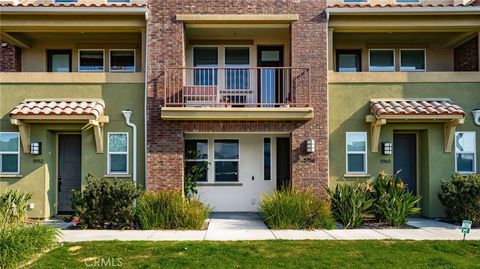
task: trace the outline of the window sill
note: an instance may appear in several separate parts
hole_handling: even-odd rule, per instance
[[[133,177],[129,174],[105,174],[104,177],[109,178],[130,178]]]
[[[212,186],[243,186],[243,184],[238,182],[221,182],[223,183],[217,182],[211,182],[213,183],[205,182],[199,182],[198,181],[197,186],[201,187],[202,186],[208,187]]]
[[[348,174],[344,174],[343,177],[346,178],[369,178],[372,176],[369,174],[356,174],[346,173]]]
[[[24,176],[20,174],[0,174],[0,178],[20,178]]]

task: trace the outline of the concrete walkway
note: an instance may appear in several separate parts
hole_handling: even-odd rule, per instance
[[[137,230],[118,231],[114,230],[62,230],[63,235],[59,239],[63,242],[96,241],[100,240],[143,241],[183,241],[218,240],[222,241],[241,240],[274,240],[278,239],[289,240],[462,240],[463,238],[458,226],[432,220],[420,218],[411,218],[407,224],[417,229],[360,229],[310,230],[271,230],[267,228],[257,213],[214,213],[211,217],[208,229],[199,231]],[[480,229],[475,229],[467,236],[467,240],[480,240]]]

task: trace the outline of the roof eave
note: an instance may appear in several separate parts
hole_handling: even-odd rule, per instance
[[[0,7],[0,14],[114,14],[137,15],[143,15],[147,11],[147,7]]]
[[[469,15],[480,14],[480,7],[475,7],[470,7],[342,7],[344,8],[339,7],[327,8],[326,10],[327,14],[332,15],[382,15],[386,14],[391,15],[451,15],[456,14]]]

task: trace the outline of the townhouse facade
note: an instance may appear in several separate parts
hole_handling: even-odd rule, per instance
[[[415,1],[381,0],[276,1],[272,0],[222,1],[183,0],[147,1],[83,0],[73,1],[1,1],[0,116],[1,156],[0,189],[19,189],[33,193],[33,217],[47,218],[70,210],[71,189],[81,189],[88,174],[132,180],[150,190],[183,190],[184,178],[192,166],[203,167],[198,179],[198,197],[217,211],[256,211],[263,195],[284,187],[312,191],[325,198],[325,188],[343,181],[370,180],[380,171],[401,176],[411,190],[423,196],[422,214],[429,217],[441,216],[444,212],[437,198],[441,180],[457,172],[476,173],[480,163],[476,154],[480,149],[477,123],[473,112],[480,107],[479,37],[480,25],[480,1]]]

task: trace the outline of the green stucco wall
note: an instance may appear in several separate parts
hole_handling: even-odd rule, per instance
[[[393,174],[393,155],[382,155],[380,147],[378,153],[372,153],[370,147],[370,125],[365,122],[365,116],[370,114],[369,101],[374,98],[450,98],[466,112],[465,124],[458,127],[456,131],[476,131],[477,147],[477,172],[480,165],[478,154],[480,150],[480,127],[474,124],[471,111],[480,106],[480,83],[403,83],[365,84],[367,83],[336,84],[330,83],[329,89],[329,184],[332,188],[338,181],[343,181],[346,170],[346,132],[362,131],[368,133],[368,150],[367,159],[368,172],[373,178],[380,171]],[[449,178],[455,172],[454,153],[454,147],[451,153],[444,153],[444,147],[443,136],[444,132],[443,123],[400,123],[392,124],[382,125],[380,142],[393,142],[393,132],[403,132],[416,133],[418,140],[418,166],[419,174],[418,185],[419,191],[422,196],[422,214],[429,217],[437,217],[445,215],[437,196],[440,190],[441,179]],[[364,180],[368,178],[347,178],[348,181],[357,180]]]
[[[18,131],[17,127],[10,124],[9,113],[13,107],[25,99],[47,99],[100,98],[105,101],[106,105],[104,114],[109,116],[109,122],[104,127],[104,154],[97,154],[96,151],[93,130],[81,131],[82,124],[31,124],[31,141],[42,142],[42,154],[37,156],[21,153],[20,160],[20,177],[6,177],[0,176],[0,192],[10,189],[16,189],[33,194],[34,209],[30,212],[30,216],[36,218],[45,218],[56,214],[57,185],[56,172],[56,154],[57,133],[82,133],[82,185],[84,185],[86,176],[90,173],[99,176],[107,175],[107,132],[129,132],[130,149],[133,149],[133,137],[132,128],[126,125],[121,111],[127,109],[133,110],[132,122],[137,125],[137,176],[138,184],[144,185],[145,181],[144,168],[144,84],[131,84],[0,84],[0,131]],[[133,159],[133,150],[129,152],[129,174],[132,175]]]

